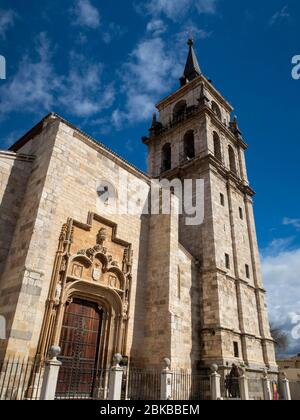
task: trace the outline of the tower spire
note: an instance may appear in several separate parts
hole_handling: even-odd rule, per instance
[[[191,81],[197,77],[202,73],[197,59],[196,54],[193,47],[194,43],[193,39],[191,37],[186,44],[189,46],[189,51],[186,64],[184,71],[183,77],[180,80],[181,86],[183,86],[190,81]]]

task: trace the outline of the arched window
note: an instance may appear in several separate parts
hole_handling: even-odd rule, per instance
[[[219,136],[215,131],[213,135],[214,149],[214,155],[218,160],[222,161],[221,144]]]
[[[193,130],[191,130],[187,132],[184,137],[184,158],[188,160],[190,160],[194,158],[195,156],[195,151],[194,134]]]
[[[214,102],[212,102],[212,110],[219,120],[221,121],[222,119],[221,111],[218,105]]]
[[[181,121],[184,117],[186,111],[187,105],[185,100],[180,100],[175,106],[173,110],[173,119],[176,123],[176,121]]]
[[[229,157],[229,161],[230,169],[234,174],[238,174],[237,173],[236,159],[235,154],[233,149],[230,145],[228,148]]]
[[[171,145],[172,144],[168,143],[164,145],[162,149],[162,171],[166,171],[171,169],[171,164],[172,156],[171,149]]]

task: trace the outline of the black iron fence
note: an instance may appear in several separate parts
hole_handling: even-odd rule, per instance
[[[194,373],[190,371],[184,371],[172,371],[171,375],[172,396],[172,400],[194,400],[192,401],[210,400],[211,396],[210,389],[210,376],[205,376],[200,373]]]
[[[130,400],[143,400],[150,401],[161,400],[161,385],[162,375],[161,370],[134,368],[125,369],[123,383],[122,398]],[[182,400],[195,400],[193,401],[208,400],[211,398],[210,385],[210,377],[199,373],[195,373],[188,370],[173,371],[168,372],[171,389],[171,399],[179,401]]]
[[[22,360],[20,359],[12,359],[0,363],[0,400],[38,400],[40,397],[44,369],[44,365],[33,360],[27,359]]]
[[[125,379],[125,390],[124,395],[125,399],[132,400],[144,400],[153,401],[161,399],[161,371],[157,370],[133,368],[126,369],[124,377]]]
[[[56,392],[56,400],[104,400],[108,398],[109,375],[109,369],[94,369],[87,365],[82,364],[76,367],[62,364],[59,374]]]
[[[122,400],[137,400],[154,401],[161,400],[161,386],[162,380],[167,380],[166,385],[170,387],[169,398],[175,401],[186,400],[198,401],[211,399],[211,379],[208,373],[195,372],[187,370],[174,370],[167,372],[167,378],[160,370],[131,367],[124,367],[122,394]],[[40,400],[45,368],[43,363],[28,359],[13,359],[0,362],[0,400]],[[76,368],[63,364],[60,369],[56,392],[56,400],[106,400],[109,396],[109,385],[110,369],[92,369],[86,365],[82,365]],[[240,378],[231,376],[224,370],[221,374],[221,399],[241,399]],[[249,399],[254,400],[264,400],[264,388],[263,375],[255,377],[248,376]],[[271,400],[283,399],[285,394],[280,383],[274,379],[270,381]],[[291,399],[300,400],[300,381],[290,381]]]

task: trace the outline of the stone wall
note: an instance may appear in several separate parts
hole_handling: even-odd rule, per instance
[[[25,155],[17,155],[14,153],[1,151],[0,154],[0,232],[0,279],[3,271],[18,217],[22,205],[26,184],[32,165],[33,157]]]
[[[9,327],[11,331],[7,352],[34,355],[38,343],[51,276],[60,233],[63,224],[70,218],[86,224],[89,212],[98,213],[97,184],[104,179],[116,184],[128,176],[129,193],[134,197],[137,190],[147,187],[147,178],[115,156],[57,119],[50,119],[41,134],[24,147],[31,150],[37,157],[27,188],[23,205],[7,266],[5,277],[5,286],[10,302],[4,309],[12,315]],[[128,340],[128,353],[132,347],[138,348],[143,332],[143,283],[145,276],[146,249],[148,232],[147,221],[142,222],[142,217],[123,214],[112,216],[108,205],[106,215],[104,211],[100,214],[118,225],[118,237],[132,243],[133,254],[132,283]],[[23,290],[18,297],[15,287]],[[28,279],[30,279],[30,289],[26,288]],[[133,341],[133,329],[137,332]],[[139,278],[139,287],[137,287],[137,278]]]
[[[2,343],[0,356],[6,352],[7,356],[18,354],[25,355],[34,353],[33,343],[37,341],[39,332],[34,330],[40,315],[38,311],[42,309],[45,302],[41,302],[42,288],[44,281],[44,261],[52,257],[47,254],[46,246],[49,235],[46,231],[45,225],[51,223],[51,211],[47,212],[47,207],[43,203],[51,201],[50,191],[45,192],[45,186],[48,182],[47,173],[58,126],[56,122],[50,121],[43,131],[32,140],[22,149],[17,153],[25,153],[36,156],[26,184],[24,186],[24,196],[6,264],[1,281],[1,288],[0,305],[2,314],[6,317],[9,337],[8,341]],[[43,240],[36,240],[40,234]],[[52,193],[56,187],[52,186]],[[39,256],[35,257],[38,252]]]

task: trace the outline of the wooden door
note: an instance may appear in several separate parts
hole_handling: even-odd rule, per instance
[[[98,363],[99,347],[101,332],[101,328],[103,317],[103,311],[97,304],[77,299],[66,307],[62,328],[60,344],[61,350],[61,355],[59,358],[62,363],[59,375],[57,390],[56,394],[58,398],[88,399],[93,397],[98,375]]]

